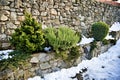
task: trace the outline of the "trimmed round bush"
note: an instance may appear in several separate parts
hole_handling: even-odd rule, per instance
[[[97,22],[93,24],[92,27],[92,31],[91,29],[92,33],[92,34],[95,40],[98,41],[102,41],[107,35],[109,31],[109,25],[105,24],[107,23],[101,22]]]
[[[14,49],[20,50],[26,52],[37,52],[41,50],[42,50],[42,45],[43,45],[45,41],[43,36],[44,36],[43,32],[42,31],[42,25],[40,24],[33,18],[32,17],[30,14],[26,13],[25,14],[25,20],[21,23],[21,27],[16,29],[15,32],[16,33],[13,33],[11,37],[12,37],[10,40],[11,44],[16,48]]]

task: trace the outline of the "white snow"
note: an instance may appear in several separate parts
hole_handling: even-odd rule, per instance
[[[12,50],[2,50],[4,51],[0,51],[0,56],[1,54],[0,59],[0,60],[5,59],[7,59],[9,57],[11,58],[11,56],[7,56],[10,54],[8,53],[14,51]]]
[[[82,34],[82,38],[80,42],[81,43],[76,44],[79,45],[83,45],[88,44],[94,41],[94,38],[87,38],[83,35]]]
[[[44,75],[44,78],[39,78],[41,77],[37,76],[33,78],[29,78],[28,80],[78,80],[75,78],[76,79],[71,79],[71,77],[73,77],[77,74],[75,73],[80,73],[78,72],[82,70],[80,69],[86,68],[88,69],[86,73],[83,74],[83,76],[84,78],[84,80],[85,80],[86,77],[90,80],[94,79],[95,80],[120,80],[120,39],[119,39],[116,44],[116,45],[112,47],[106,52],[98,56],[98,58],[95,57],[90,60],[86,60],[82,61],[83,62],[78,65],[79,66],[69,68],[67,69],[63,69],[59,71]],[[84,75],[88,75],[86,76],[84,76]]]
[[[115,39],[112,37],[113,36],[108,34],[105,38],[106,40]]]
[[[109,32],[116,31],[120,31],[120,23],[119,22],[115,22],[111,27],[109,31]]]
[[[49,52],[51,48],[50,45],[49,47],[45,47],[44,50],[44,51]]]

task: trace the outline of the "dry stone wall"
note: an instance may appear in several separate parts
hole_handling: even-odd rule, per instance
[[[20,22],[24,20],[24,16],[23,14],[24,10],[26,10],[32,14],[34,18],[36,18],[38,21],[47,26],[52,26],[57,27],[61,25],[66,25],[78,31],[84,33],[82,34],[86,34],[88,33],[92,23],[96,22],[97,21],[104,21],[109,24],[111,25],[112,23],[116,21],[120,21],[120,18],[118,17],[120,12],[120,10],[119,8],[114,6],[101,3],[97,2],[94,0],[0,0],[0,47],[1,49],[8,48],[10,45],[8,41],[10,37],[10,36],[14,31],[14,29],[20,27]]]

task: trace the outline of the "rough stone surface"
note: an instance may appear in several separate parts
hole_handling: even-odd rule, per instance
[[[57,15],[57,11],[55,9],[51,9],[51,14],[56,15]]]
[[[8,19],[8,17],[4,15],[2,15],[1,17],[0,15],[0,20],[3,21],[9,20]]]
[[[16,25],[11,22],[7,23],[7,28],[10,29],[16,29],[18,27]]]
[[[39,62],[38,58],[34,57],[29,61],[32,63],[38,63]]]
[[[4,49],[10,47],[10,43],[2,43],[2,48]]]
[[[0,6],[5,6],[9,4],[10,3],[6,0],[0,0]]]
[[[43,69],[47,69],[51,67],[51,65],[50,64],[46,62],[47,63],[44,63],[40,64],[40,68]]]
[[[17,20],[17,16],[15,12],[11,12],[10,18],[12,19],[10,20]]]
[[[2,41],[6,39],[7,35],[6,37],[6,34],[1,34],[0,37],[1,42]]]

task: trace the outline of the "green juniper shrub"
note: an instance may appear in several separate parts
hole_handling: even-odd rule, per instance
[[[19,50],[26,52],[31,52],[29,53],[36,52],[42,50],[42,45],[43,45],[45,41],[43,36],[44,34],[42,31],[42,25],[40,24],[33,18],[32,17],[29,13],[25,13],[25,20],[21,23],[21,27],[16,29],[15,31],[16,32],[12,34],[12,39],[11,37],[10,41],[13,46],[15,46],[16,49]]]
[[[101,22],[97,22],[93,24],[92,27],[91,31],[93,36],[96,41],[102,41],[107,35],[109,31],[109,25],[105,24],[107,23]]]
[[[82,38],[82,36],[80,32],[76,32],[76,35],[80,36],[79,37],[79,41],[77,42],[80,42]]]
[[[75,46],[77,47],[73,47],[70,49],[70,53],[68,57],[68,61],[69,60],[77,59],[80,55],[81,57],[81,54],[79,50],[79,46]]]
[[[105,45],[109,44],[110,43],[114,45],[115,45],[117,40],[115,38],[114,40],[112,39],[108,40],[104,40],[101,42]]]
[[[104,39],[102,42],[103,45],[108,45],[110,42],[110,40],[108,40]]]
[[[27,63],[27,59],[31,58],[30,57],[30,54],[17,50],[14,51],[9,53],[9,56],[13,57],[11,58],[9,57],[8,59],[4,59],[0,60],[0,65],[3,65],[1,66],[0,67],[0,71],[2,71],[6,69],[9,69],[14,70],[21,66],[25,65]]]
[[[45,37],[48,41],[51,47],[52,45],[53,49],[54,51],[55,49],[56,55],[57,55],[61,56],[59,55],[67,57],[68,55],[66,54],[69,54],[65,52],[68,52],[66,51],[75,46],[76,46],[77,42],[81,39],[80,38],[76,33],[75,31],[67,27],[59,27],[58,29],[50,27],[46,29],[45,32]]]

